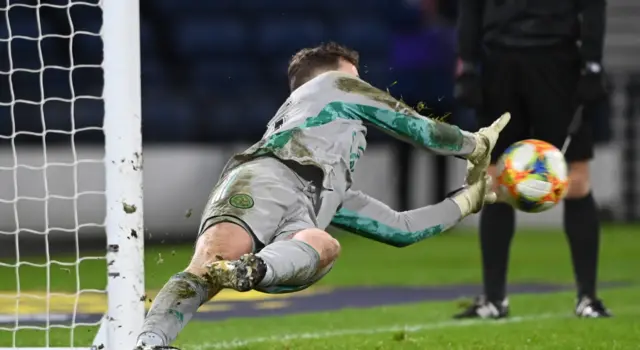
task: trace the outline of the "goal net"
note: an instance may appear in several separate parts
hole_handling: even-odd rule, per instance
[[[0,0],[0,349],[34,349],[45,348],[131,350],[144,316],[144,296],[140,95],[139,12],[137,0]]]

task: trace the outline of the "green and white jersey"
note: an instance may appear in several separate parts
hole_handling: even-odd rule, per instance
[[[280,159],[318,167],[324,172],[322,205],[318,217],[319,227],[327,227],[345,199],[352,183],[352,176],[358,161],[367,148],[366,135],[368,127],[378,128],[394,137],[408,142],[437,154],[465,156],[475,149],[475,139],[473,135],[448,124],[424,117],[388,94],[353,76],[337,71],[330,71],[316,77],[293,92],[277,112],[274,118],[268,123],[267,130],[262,139],[244,152],[233,157],[225,169],[226,172],[243,163],[260,156],[271,155]]]

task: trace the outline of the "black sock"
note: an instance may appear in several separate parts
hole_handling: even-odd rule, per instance
[[[566,234],[570,247],[574,272],[578,290],[578,297],[586,296],[592,298],[596,298],[596,289],[597,271],[599,247],[599,239],[600,225],[595,200],[590,192],[587,196],[577,199],[565,199],[564,224]]]
[[[480,222],[480,240],[482,255],[483,271],[484,291],[486,298],[490,301],[497,302],[503,300],[506,296],[506,280],[510,246],[515,230],[515,216],[514,209],[509,205],[502,203],[485,206],[481,213]]]

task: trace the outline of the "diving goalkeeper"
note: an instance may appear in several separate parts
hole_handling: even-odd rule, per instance
[[[291,60],[288,73],[292,93],[269,123],[263,139],[244,152],[233,157],[226,166],[205,207],[194,255],[188,267],[170,279],[154,300],[137,341],[138,350],[176,349],[169,346],[201,305],[211,299],[224,287],[243,292],[253,289],[268,293],[284,293],[302,290],[316,282],[329,272],[340,251],[340,244],[324,230],[331,225],[368,238],[398,247],[406,246],[445,231],[468,215],[479,211],[484,204],[496,201],[486,171],[498,135],[511,118],[506,114],[489,127],[474,134],[462,131],[456,127],[423,117],[388,94],[358,79],[358,53],[333,43],[299,51]],[[411,211],[397,212],[380,202],[360,192],[351,190],[353,172],[366,147],[367,126],[372,126],[436,154],[457,156],[468,160],[468,172],[465,186],[440,203]]]

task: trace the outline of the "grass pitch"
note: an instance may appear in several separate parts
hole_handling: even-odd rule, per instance
[[[387,306],[272,317],[232,319],[218,322],[196,321],[189,324],[175,345],[185,350],[226,349],[497,349],[640,349],[640,228],[628,226],[611,226],[603,228],[600,271],[601,281],[628,281],[631,286],[600,290],[600,294],[616,316],[607,320],[583,320],[573,318],[574,292],[516,295],[510,297],[513,318],[503,321],[453,321],[450,316],[459,309],[459,301],[417,303],[400,306]],[[320,283],[320,287],[349,286],[445,285],[480,283],[480,260],[477,236],[470,231],[458,230],[407,248],[398,249],[345,234],[337,236],[343,245],[342,256],[331,273]],[[568,247],[563,234],[558,231],[533,232],[521,230],[515,237],[511,257],[509,282],[573,283]],[[192,245],[178,247],[154,246],[146,249],[147,288],[151,291],[159,289],[167,278],[187,265]],[[47,343],[46,333],[38,330],[21,330],[15,333],[0,330],[0,347],[23,346],[43,346]],[[78,271],[82,288],[105,288],[104,261],[83,261]],[[43,290],[46,277],[45,269],[25,266],[20,269],[20,290]],[[76,290],[76,271],[53,267],[50,272],[51,290]],[[14,269],[0,268],[1,290],[15,292],[17,284]],[[52,330],[47,345],[56,346],[70,346],[71,336],[69,330]],[[94,335],[95,327],[80,327],[73,334],[75,346],[89,344]],[[60,256],[58,260],[73,261],[73,256]]]

